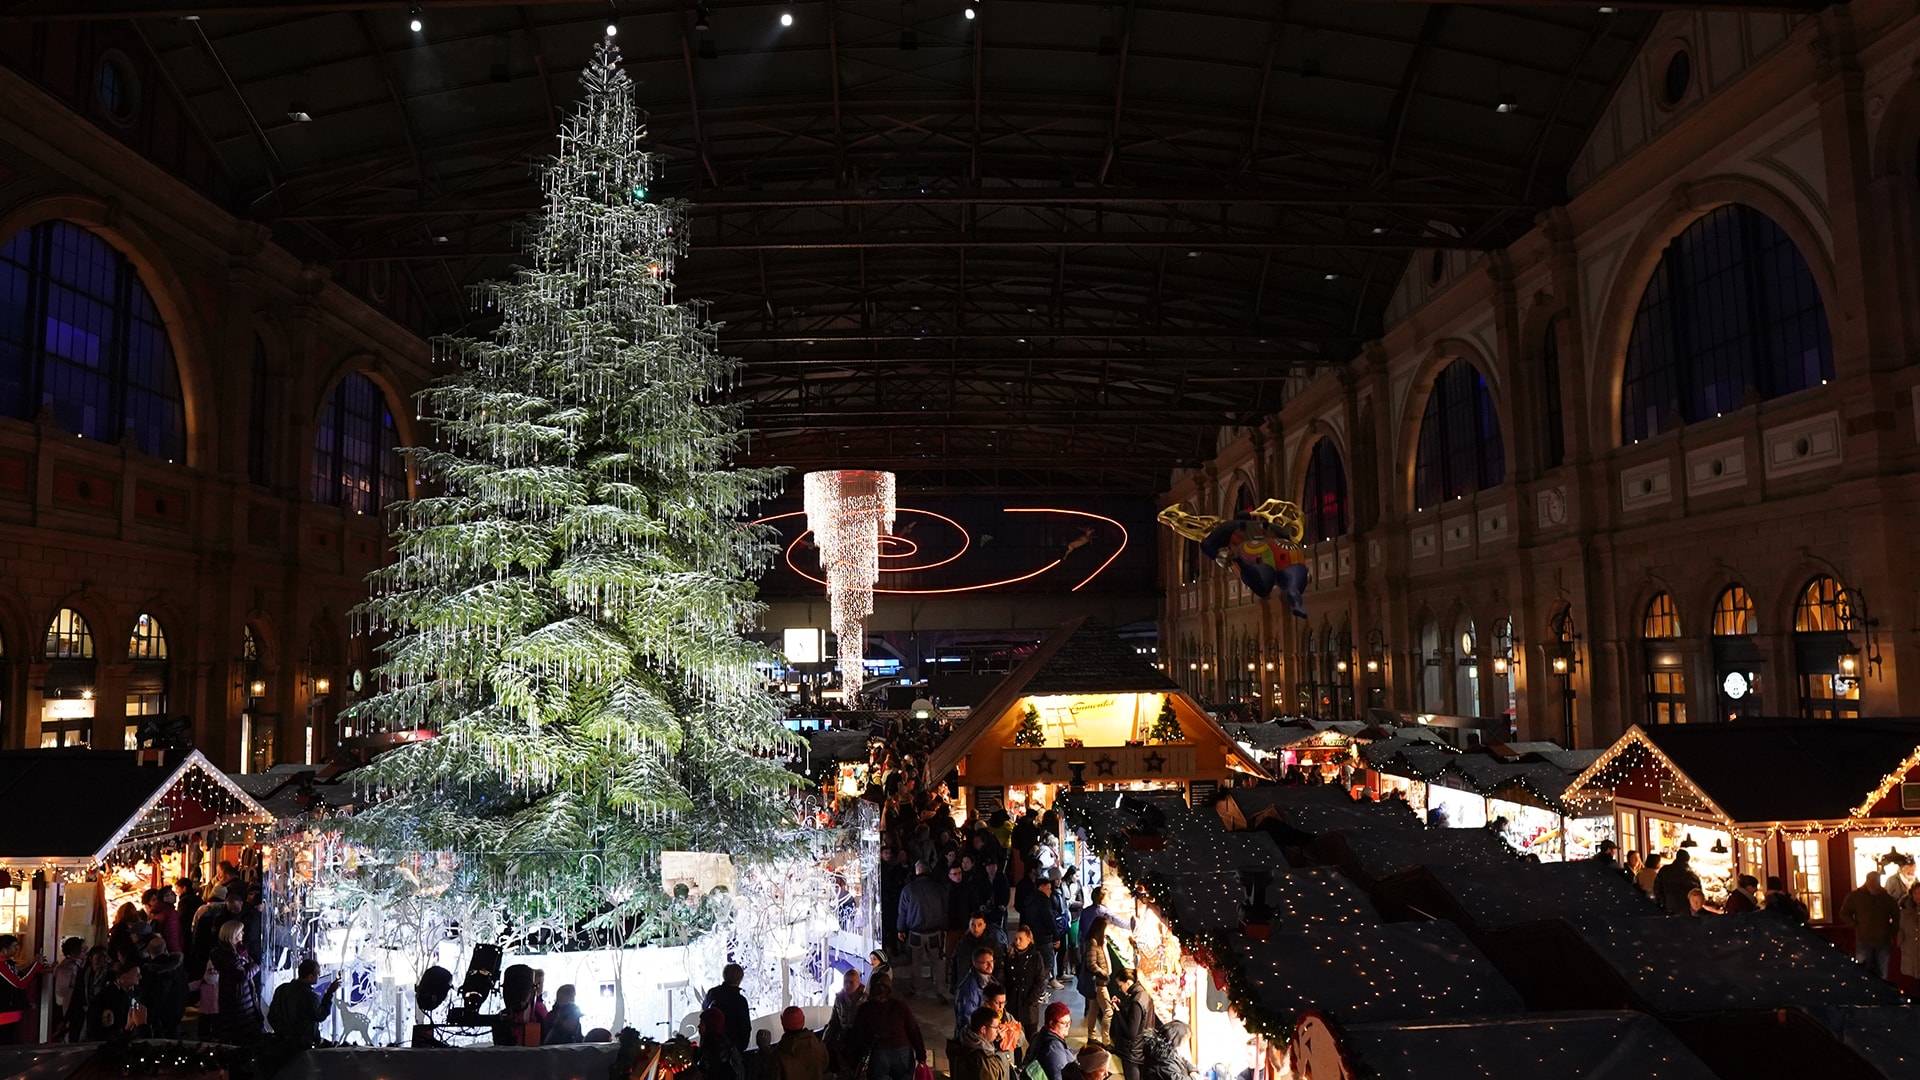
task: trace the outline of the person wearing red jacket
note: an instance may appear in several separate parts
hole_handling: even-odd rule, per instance
[[[23,968],[17,960],[21,945],[18,936],[0,933],[0,1045],[16,1045],[26,1042],[24,1022],[28,1005],[31,1000],[34,981],[47,968],[43,960],[33,959]]]

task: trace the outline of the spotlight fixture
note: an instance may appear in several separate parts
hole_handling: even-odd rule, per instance
[[[964,9],[963,15],[969,21],[976,19],[977,15],[975,7],[971,4]]]
[[[312,122],[312,117],[308,111],[304,102],[295,101],[289,103],[286,113],[288,121],[301,123]]]
[[[711,29],[711,10],[707,5],[703,4],[697,7],[695,20],[693,26],[695,31],[704,33]]]
[[[794,20],[791,12],[782,12],[779,20],[782,27],[792,27]]]
[[[417,5],[409,9],[410,18],[409,29],[413,32],[417,33],[422,32],[424,24],[421,10]]]
[[[617,24],[613,22],[609,22],[605,29],[606,36],[611,37],[616,36],[618,32]]]
[[[1517,111],[1518,105],[1512,102],[1502,101],[1496,105],[1496,112],[1502,114],[1508,114]]]

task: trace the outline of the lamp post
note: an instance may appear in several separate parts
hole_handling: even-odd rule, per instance
[[[1384,681],[1388,665],[1389,645],[1381,629],[1376,625],[1367,632],[1367,650],[1364,665],[1367,688],[1367,708],[1380,707],[1384,696]]]
[[[1572,619],[1570,608],[1563,608],[1550,619],[1549,629],[1553,639],[1542,646],[1551,672],[1559,682],[1562,702],[1562,746],[1567,749],[1577,749],[1575,714],[1575,701],[1577,694],[1573,686],[1573,677],[1583,664],[1580,647],[1581,637]]]

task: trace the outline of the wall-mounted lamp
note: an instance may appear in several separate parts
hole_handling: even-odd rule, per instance
[[[1377,658],[1369,658],[1366,662],[1366,671],[1371,674],[1376,674],[1380,672],[1382,665],[1382,661]]]
[[[1350,668],[1350,664],[1346,659],[1341,659],[1336,662],[1336,670],[1340,673],[1347,673]]]
[[[314,677],[313,684],[313,692],[316,697],[325,697],[330,693],[331,685],[330,678],[323,676]]]
[[[1501,656],[1493,658],[1492,663],[1492,669],[1495,674],[1504,675],[1508,673],[1510,669],[1510,662],[1508,658]]]
[[[1257,665],[1255,662],[1249,661],[1246,666],[1248,671],[1253,671],[1257,670]]]
[[[249,682],[247,687],[249,698],[258,699],[264,697],[266,692],[266,683],[261,679],[256,678]]]
[[[1555,655],[1551,661],[1551,667],[1554,674],[1562,676],[1567,675],[1570,670],[1570,661],[1568,657],[1564,655]]]

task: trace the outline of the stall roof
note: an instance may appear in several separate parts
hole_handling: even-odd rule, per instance
[[[29,1046],[0,1047],[0,1075],[13,1080],[62,1080],[77,1073],[100,1050],[100,1043],[66,1045],[58,1044],[44,1044]]]
[[[1503,760],[1495,755],[1475,752],[1459,754],[1447,759],[1444,771],[1459,775],[1470,790],[1488,797],[1518,787],[1529,792],[1550,808],[1563,811],[1561,799],[1571,782],[1581,770],[1577,768],[1569,770],[1546,760]]]
[[[1512,848],[1489,831],[1481,829],[1409,828],[1388,824],[1340,829],[1316,839],[1311,851],[1319,858],[1338,864],[1366,885],[1415,866],[1458,865],[1471,868],[1504,868],[1522,860]]]
[[[329,782],[316,779],[302,783],[302,776],[316,776],[317,766],[302,764],[279,764],[259,773],[227,774],[231,781],[250,795],[278,820],[287,821],[321,810],[336,811],[356,805],[359,794],[353,783]]]
[[[1459,751],[1445,745],[1420,742],[1404,742],[1396,739],[1371,744],[1362,748],[1362,756],[1369,766],[1378,771],[1420,780],[1427,780],[1441,775],[1453,759],[1459,756]]]
[[[1627,919],[1658,915],[1656,905],[1617,869],[1589,858],[1567,862],[1537,863],[1519,860],[1508,863],[1425,866],[1411,872],[1427,875],[1453,899],[1463,917],[1475,928],[1490,929],[1553,918],[1593,917]]]
[[[1803,1006],[1892,1006],[1905,1000],[1899,992],[1811,930],[1759,913],[1694,919],[1659,916],[1613,920],[1584,916],[1567,919],[1569,925],[1632,989],[1649,1010],[1662,1015],[1691,1014],[1740,1009],[1770,1009]]]
[[[1910,1005],[1864,1007],[1808,1008],[1807,1012],[1890,1080],[1903,1080],[1920,1075],[1920,1012]]]
[[[1711,1080],[1717,1075],[1661,1024],[1644,1014],[1629,1012],[1572,1012],[1434,1022],[1350,1024],[1337,1027],[1342,1058],[1356,1068],[1350,1074],[1380,1080],[1463,1080],[1488,1077],[1549,1077],[1561,1080]]]
[[[216,815],[212,824],[269,823],[274,816],[197,751],[174,752],[164,764],[139,764],[155,752],[97,750],[75,748],[0,751],[0,806],[58,808],[58,813],[13,816],[13,828],[0,831],[0,862],[90,864],[103,860],[167,795],[196,777],[204,777],[220,806],[207,808]]]
[[[1343,1022],[1358,1023],[1452,1018],[1522,1013],[1524,1006],[1518,993],[1455,925],[1444,923],[1398,924],[1342,927],[1339,931],[1277,932],[1266,942],[1239,935],[1223,935],[1215,952],[1229,967],[1230,990],[1240,1011],[1269,1033],[1286,1032],[1304,1010],[1320,1010]]]
[[[1288,871],[1276,870],[1265,895],[1276,925],[1297,929],[1329,928],[1342,923],[1353,925],[1380,924],[1380,919],[1369,897],[1334,867],[1319,867]],[[1204,933],[1238,929],[1242,920],[1242,883],[1234,872],[1183,875],[1157,883],[1152,893],[1162,914],[1184,942]]]
[[[956,767],[977,741],[1023,697],[1103,693],[1165,693],[1186,701],[1188,718],[1203,725],[1238,757],[1243,757],[1233,739],[1206,710],[1186,696],[1177,683],[1141,657],[1109,627],[1082,617],[1064,622],[970,712],[930,756],[926,775],[941,778]],[[1264,775],[1254,762],[1243,763],[1257,775]]]
[[[1737,723],[1633,726],[1576,779],[1577,786],[1605,791],[1604,771],[1622,754],[1649,753],[1669,764],[1733,822],[1842,820],[1868,811],[1884,792],[1884,784],[1920,763],[1920,721],[1887,719],[1813,722],[1785,718],[1781,720],[1742,720]]]
[[[1287,865],[1278,846],[1264,832],[1227,832],[1211,815],[1197,816],[1191,824],[1171,825],[1163,830],[1166,841],[1163,847],[1147,850],[1122,845],[1116,852],[1117,860],[1125,876],[1132,881],[1152,877],[1168,878],[1203,873],[1233,873],[1244,867],[1278,868]],[[1203,824],[1210,819],[1214,823],[1209,827]]]
[[[1372,815],[1381,809],[1382,804],[1356,802],[1345,788],[1332,785],[1310,784],[1239,787],[1224,790],[1215,808],[1222,822],[1232,829],[1251,828],[1268,819],[1279,818],[1309,832],[1325,831],[1298,825],[1294,819],[1303,812],[1322,809],[1336,814],[1351,813],[1365,815],[1364,820],[1373,820]]]

